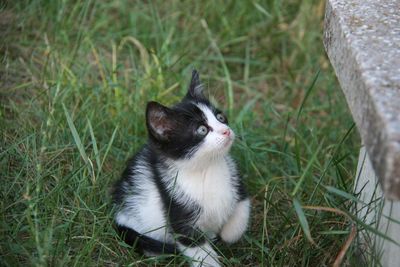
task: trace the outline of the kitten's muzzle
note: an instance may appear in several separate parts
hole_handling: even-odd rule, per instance
[[[222,135],[227,136],[225,137],[229,137],[231,134],[231,130],[228,128],[226,128],[226,129],[222,131]]]
[[[218,133],[219,133],[225,137],[230,137],[231,133],[232,135],[232,130],[231,132],[230,128],[224,128],[219,130],[218,129]]]

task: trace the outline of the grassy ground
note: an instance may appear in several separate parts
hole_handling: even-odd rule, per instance
[[[241,137],[234,146],[233,151],[252,197],[253,207],[250,229],[240,243],[230,246],[219,244],[224,264],[234,266],[325,266],[333,264],[356,229],[351,225],[364,226],[359,222],[355,224],[351,212],[354,202],[351,194],[360,142],[343,96],[322,47],[323,1],[130,1],[126,0],[104,1],[35,1],[2,1],[0,17],[1,42],[0,121],[1,132],[0,169],[1,177],[0,266],[64,266],[167,265],[185,264],[183,258],[146,258],[136,254],[119,240],[112,227],[109,188],[123,170],[126,159],[147,140],[143,112],[147,101],[156,100],[168,105],[178,101],[185,93],[192,68],[197,68],[210,92],[227,112],[235,132]],[[356,260],[351,245],[343,261],[350,266]]]

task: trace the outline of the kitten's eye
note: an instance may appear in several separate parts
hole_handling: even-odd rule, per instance
[[[221,122],[221,123],[225,123],[226,121],[225,116],[220,113],[216,115],[217,120]]]
[[[208,128],[206,126],[202,125],[197,129],[197,132],[198,134],[203,136],[207,135],[208,131]]]

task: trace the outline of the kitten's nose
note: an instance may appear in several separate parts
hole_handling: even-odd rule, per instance
[[[222,133],[224,136],[229,137],[231,133],[230,129],[228,128],[227,128],[223,130]]]

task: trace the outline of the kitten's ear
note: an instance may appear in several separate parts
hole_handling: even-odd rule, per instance
[[[173,111],[166,107],[156,102],[152,102],[147,103],[146,114],[146,122],[149,133],[151,135],[158,140],[163,141],[168,141],[169,135],[174,129],[175,124],[173,118],[172,120],[172,115]]]
[[[186,96],[186,98],[193,99],[206,99],[205,95],[203,93],[204,88],[200,80],[199,74],[195,68],[192,72],[191,82],[190,83],[188,92]]]

